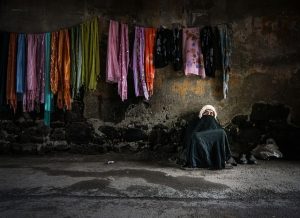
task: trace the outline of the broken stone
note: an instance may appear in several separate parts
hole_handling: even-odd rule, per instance
[[[57,128],[55,129],[54,129],[50,136],[50,140],[54,141],[65,140],[66,138],[66,133],[65,128]]]
[[[77,123],[72,123],[67,126],[66,137],[68,141],[77,144],[87,144],[91,141],[92,137],[92,129],[90,125],[86,123],[80,122],[75,122]]]
[[[52,146],[54,150],[59,151],[66,151],[70,149],[70,145],[66,142],[68,141],[61,140],[63,141],[52,141]]]
[[[121,140],[122,138],[122,131],[120,129],[110,126],[100,126],[99,128],[99,132],[100,131],[105,134],[108,139],[113,140]]]
[[[11,143],[7,141],[3,140],[0,140],[0,154],[8,154],[10,151],[10,145]]]
[[[131,142],[143,140],[146,140],[148,137],[146,133],[142,130],[137,128],[126,128],[128,129],[124,129],[123,136],[124,141]]]

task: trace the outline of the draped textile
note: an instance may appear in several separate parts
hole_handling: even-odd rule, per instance
[[[10,34],[7,32],[1,32],[0,35],[0,106],[6,104],[6,89],[7,71],[7,64],[8,54],[9,36]]]
[[[155,67],[158,68],[162,68],[168,65],[172,60],[172,30],[164,28],[165,27],[160,27],[157,31],[156,37],[155,48]]]
[[[45,63],[44,67],[45,75],[45,80],[44,103],[44,123],[46,126],[50,126],[51,105],[52,95],[50,85],[50,72],[51,44],[51,33],[45,33]]]
[[[121,97],[122,101],[126,100],[127,98],[127,79],[129,63],[129,47],[128,30],[128,26],[129,25],[121,23],[123,24],[120,24],[120,43],[118,60],[119,64],[120,73],[120,77],[118,83],[118,92]]]
[[[127,79],[129,63],[129,48],[128,29],[128,25],[120,23],[116,21],[111,20],[110,23],[108,40],[107,55],[106,74],[106,78],[107,82],[118,83],[118,93],[123,101],[127,99]]]
[[[59,77],[58,70],[58,42],[59,32],[52,32],[51,35],[51,53],[50,72],[50,78],[51,90],[53,94],[56,94],[58,89],[58,75]]]
[[[216,68],[215,69],[214,50],[214,35],[213,30],[211,26],[207,26],[203,28],[202,28],[200,32],[201,43],[201,47],[203,54],[205,70],[206,76],[213,77],[215,76],[215,72]]]
[[[225,168],[225,163],[231,156],[231,152],[229,146],[229,142],[226,133],[219,124],[213,116],[204,115],[195,125],[191,132],[187,132],[186,137],[187,161],[187,165],[191,167],[208,167],[214,169],[221,169]]]
[[[182,69],[182,29],[181,29],[178,27],[174,27],[172,30],[173,35],[172,50],[172,61],[173,67],[175,71],[178,71]]]
[[[153,87],[155,74],[154,57],[155,39],[156,33],[156,29],[154,28],[145,28],[145,70],[146,80],[148,91],[150,96],[153,95]]]
[[[35,34],[27,34],[27,60],[26,81],[26,91],[24,95],[23,96],[23,110],[26,112],[30,112],[34,110],[35,108],[35,103],[37,86],[36,75],[36,62],[37,42],[37,38]]]
[[[97,77],[100,72],[100,63],[99,40],[99,23],[98,18],[96,18],[91,21],[83,24],[81,24],[81,31],[82,37],[81,35],[82,49],[82,70],[81,74],[82,82],[85,87],[90,90],[95,90],[97,85]]]
[[[71,110],[71,104],[70,83],[70,70],[71,72],[70,63],[70,42],[69,33],[67,29],[64,29],[59,31],[58,44],[58,59],[57,57],[58,65],[58,79],[57,100],[57,104],[58,108],[63,109],[65,105],[67,110]]]
[[[186,75],[197,75],[201,77],[201,78],[205,78],[205,73],[203,57],[200,45],[200,33],[199,28],[195,27],[196,28],[184,28],[183,31],[183,42],[182,40],[183,46],[182,44],[183,50],[183,66],[185,74]]]
[[[36,64],[36,68],[37,86],[36,97],[36,101],[38,104],[43,103],[44,103],[44,99],[45,83],[45,34],[38,34],[36,35],[37,39],[37,49]]]
[[[17,94],[23,94],[25,91],[25,84],[26,66],[26,38],[25,34],[19,34],[18,37],[17,59],[17,63],[16,78],[17,78],[16,85],[16,90]]]
[[[149,97],[145,78],[144,65],[145,42],[144,37],[144,28],[142,27],[135,27],[135,37],[133,51],[133,65],[132,63],[134,81],[135,93],[136,96],[144,96],[147,101]]]
[[[120,70],[118,60],[120,40],[119,27],[119,22],[111,20],[110,22],[109,29],[108,39],[107,54],[106,73],[106,81],[109,82],[117,83],[119,81],[120,77]]]
[[[74,98],[79,94],[79,90],[81,86],[81,66],[82,62],[81,51],[82,46],[81,39],[81,31],[80,26],[76,26],[76,27],[71,28],[71,37],[70,35],[71,41],[71,81],[72,93],[72,97]]]
[[[231,63],[232,44],[231,31],[232,31],[227,24],[221,24],[217,26],[217,27],[219,35],[219,43],[221,63],[223,78],[223,98],[226,99],[228,94],[229,86],[229,74]]]
[[[17,41],[18,35],[15,33],[10,33],[9,41],[8,58],[7,71],[6,90],[6,98],[7,102],[13,110],[15,113],[16,111],[17,104],[16,87],[16,70],[17,50]]]

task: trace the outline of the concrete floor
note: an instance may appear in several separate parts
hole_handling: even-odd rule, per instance
[[[98,156],[75,156],[65,155],[46,157],[0,157],[0,217],[300,217],[300,162],[295,162],[275,160],[269,161],[259,161],[259,165],[239,165],[230,170],[212,171],[204,169],[191,171],[183,171],[176,165],[169,162],[152,162],[140,161],[132,156],[109,154]],[[115,160],[114,164],[104,164],[109,160]]]

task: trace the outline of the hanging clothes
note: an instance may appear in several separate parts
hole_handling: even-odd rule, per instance
[[[127,98],[128,91],[127,88],[127,79],[129,63],[129,47],[128,30],[128,26],[129,25],[121,23],[123,24],[120,24],[120,43],[118,60],[120,72],[120,77],[118,83],[118,92],[121,97],[122,101],[126,100]]]
[[[172,30],[173,35],[172,40],[173,38],[172,47],[172,61],[173,67],[175,71],[178,71],[182,69],[182,29],[181,29],[178,27],[174,27]]]
[[[119,48],[119,23],[116,21],[111,20],[110,22],[109,29],[108,39],[107,54],[106,73],[106,81],[108,82],[117,83],[120,77],[120,72],[118,60]]]
[[[51,50],[51,33],[45,33],[45,62],[44,66],[45,78],[45,84],[44,99],[45,97],[44,104],[44,123],[46,126],[50,126],[50,122],[51,108],[52,95],[50,85],[50,68]]]
[[[10,33],[9,41],[8,58],[7,71],[6,90],[6,98],[7,102],[12,109],[13,109],[14,113],[16,112],[17,103],[16,88],[16,70],[17,50],[17,41],[18,35],[15,33]]]
[[[28,34],[27,37],[27,62],[26,79],[26,83],[25,88],[26,86],[26,91],[24,95],[23,96],[23,108],[24,112],[30,112],[34,110],[35,108],[35,103],[37,86],[36,75],[36,63],[37,57],[36,59],[37,42],[37,38],[35,34]]]
[[[106,75],[106,82],[118,83],[118,93],[123,101],[127,99],[127,80],[129,61],[129,49],[128,28],[128,24],[118,24],[120,23],[112,20],[110,22],[108,40],[107,54]]]
[[[172,30],[167,29],[163,27],[160,27],[157,31],[156,37],[155,48],[155,67],[158,68],[162,68],[168,65],[172,60],[172,46],[171,48],[172,42]]]
[[[231,62],[232,44],[232,40],[231,35],[232,37],[232,31],[230,27],[226,24],[219,24],[221,25],[217,25],[217,27],[219,35],[219,43],[221,63],[223,78],[223,98],[226,99],[228,94],[228,89],[229,89],[228,85],[229,81],[229,74]]]
[[[149,96],[152,96],[153,94],[153,87],[155,75],[154,56],[155,40],[156,32],[155,28],[145,28],[145,69],[146,81],[149,94]]]
[[[214,37],[213,30],[211,26],[207,26],[203,28],[202,28],[200,32],[201,43],[201,47],[203,54],[204,61],[205,71],[206,76],[213,77],[215,76],[215,72],[216,68],[215,69],[214,52]]]
[[[149,98],[145,77],[144,52],[145,54],[145,41],[144,36],[145,36],[143,27],[135,27],[135,37],[133,51],[133,65],[132,63],[134,81],[135,93],[136,96],[144,96],[147,101]]]
[[[9,40],[10,34],[7,32],[0,32],[0,106],[5,105],[6,103],[6,89],[7,73],[7,69],[8,51]]]
[[[57,94],[58,86],[58,42],[59,32],[52,32],[51,35],[51,53],[50,72],[50,78],[51,90],[53,94]]]
[[[43,105],[44,101],[45,81],[45,34],[37,34],[36,37],[37,37],[37,41],[36,66],[36,72],[37,84],[36,97],[36,101],[38,105],[42,103]]]
[[[205,71],[204,66],[203,57],[200,45],[200,33],[199,28],[195,27],[193,28],[184,28],[183,31],[183,42],[182,40],[183,46],[182,44],[183,50],[183,66],[185,74],[186,75],[198,75],[202,78],[205,78]]]
[[[64,29],[59,31],[58,44],[58,59],[57,57],[58,65],[58,79],[57,100],[57,104],[58,108],[63,109],[65,106],[66,110],[70,110],[71,108],[71,103],[70,82],[70,70],[71,72],[70,63],[70,40],[69,33],[67,29]]]
[[[25,84],[26,66],[26,38],[25,34],[19,34],[18,37],[17,59],[17,63],[16,78],[17,78],[16,83],[16,93],[22,95],[25,91]]]
[[[72,98],[74,98],[78,96],[81,85],[81,77],[82,53],[81,34],[81,30],[80,26],[76,26],[76,27],[71,28],[71,36],[70,34],[71,42],[71,82],[72,94]]]
[[[81,25],[81,29],[82,55],[82,73],[81,77],[83,85],[88,89],[91,90],[95,90],[97,85],[97,77],[100,72],[100,68],[99,37],[99,23],[98,18],[96,18],[91,21]]]

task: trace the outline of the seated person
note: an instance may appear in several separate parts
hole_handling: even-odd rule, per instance
[[[186,163],[183,167],[192,168],[199,168],[222,169],[227,168],[231,168],[230,165],[226,165],[226,161],[230,160],[231,154],[230,150],[226,132],[224,130],[216,119],[217,113],[214,107],[210,105],[205,105],[201,110],[199,114],[199,118],[197,122],[194,126],[187,129],[185,141],[186,151]]]

